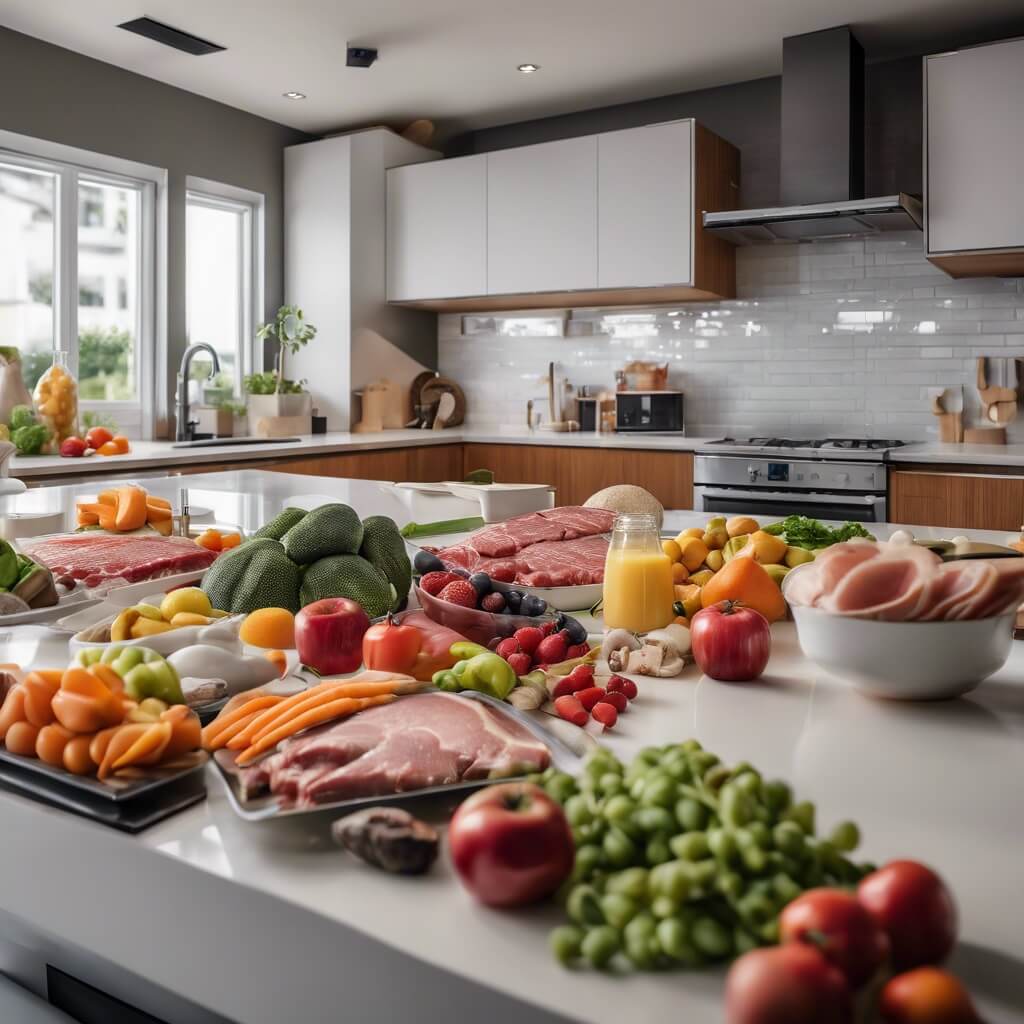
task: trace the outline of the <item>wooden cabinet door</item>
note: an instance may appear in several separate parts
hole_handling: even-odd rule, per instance
[[[487,292],[492,295],[586,289],[597,286],[597,136],[590,136],[487,153]]]
[[[888,518],[891,522],[952,528],[1018,531],[1024,521],[1024,477],[898,471],[890,471]]]
[[[1024,205],[1021,201],[1020,178],[1024,157],[1024,40],[1017,39],[926,58],[926,138],[927,156],[926,205],[928,252],[932,253],[1024,247]]]
[[[604,133],[598,136],[598,287],[610,288],[691,283],[693,278],[691,258],[694,210],[693,181],[693,121],[687,120]]]
[[[392,301],[479,296],[487,292],[487,156],[478,155],[394,168],[387,172],[387,300]]]

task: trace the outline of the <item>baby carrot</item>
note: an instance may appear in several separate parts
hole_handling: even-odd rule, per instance
[[[205,746],[216,740],[225,727],[255,711],[279,703],[285,699],[278,695],[268,695],[264,694],[253,699],[237,705],[229,711],[227,707],[210,723],[203,730],[203,741]]]

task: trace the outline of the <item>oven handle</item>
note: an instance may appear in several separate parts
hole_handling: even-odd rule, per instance
[[[806,491],[790,492],[757,491],[738,489],[714,490],[697,485],[694,489],[701,497],[748,500],[752,502],[778,500],[790,502],[799,502],[800,498],[806,496],[809,504],[812,498],[818,504],[860,505],[876,506],[885,503],[885,497],[876,495],[848,495]]]

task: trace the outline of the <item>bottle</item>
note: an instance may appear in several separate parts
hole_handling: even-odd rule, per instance
[[[51,436],[46,449],[51,452],[58,450],[65,438],[78,435],[78,385],[69,368],[69,352],[55,351],[52,366],[43,373],[37,382],[34,393],[34,401],[39,418],[50,430]]]
[[[605,567],[603,590],[603,615],[606,629],[622,628],[638,633],[664,627],[673,620],[673,589],[671,561],[662,549],[657,518],[650,514],[620,514],[616,517]]]

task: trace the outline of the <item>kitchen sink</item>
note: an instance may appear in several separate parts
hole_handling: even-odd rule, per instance
[[[176,442],[171,445],[172,448],[193,448],[258,444],[293,443],[301,441],[301,437],[258,437],[249,436],[243,437],[212,438],[181,442]]]

